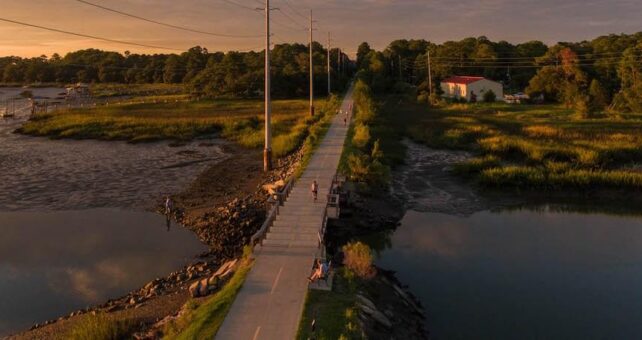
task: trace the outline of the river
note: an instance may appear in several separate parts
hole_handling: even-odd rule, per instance
[[[178,146],[165,142],[138,144],[84,140],[51,140],[46,138],[23,136],[12,132],[28,118],[24,111],[19,117],[0,119],[0,337],[52,318],[122,295],[157,277],[178,269],[206,249],[193,233],[179,226],[168,227],[164,218],[150,211],[161,196],[178,192],[207,167],[223,159],[225,155],[217,139],[204,139]],[[57,88],[32,89],[34,96],[51,97],[65,90]],[[21,91],[15,88],[0,88],[0,101]]]
[[[464,153],[436,151],[410,143],[408,165],[396,173],[395,191],[408,201],[408,210],[399,227],[386,242],[372,242],[387,245],[378,250],[377,264],[383,267],[396,270],[401,281],[407,284],[426,308],[429,328],[433,339],[642,339],[642,218],[640,210],[622,203],[610,205],[587,201],[558,203],[533,202],[517,197],[500,200],[482,195],[447,173],[448,166],[468,156]]]

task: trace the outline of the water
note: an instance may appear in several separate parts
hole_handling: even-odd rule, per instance
[[[423,179],[427,184],[424,191],[397,189],[409,199],[409,209],[400,226],[387,242],[376,242],[389,245],[379,250],[378,265],[397,270],[401,281],[408,284],[427,309],[429,328],[434,339],[642,339],[642,219],[635,207],[617,206],[617,214],[610,212],[607,207],[587,202],[580,204],[521,204],[517,207],[488,209],[492,202],[474,193],[459,194],[460,182],[435,169],[445,169],[452,163],[435,151],[413,145],[411,157],[416,162],[401,173],[420,173],[428,168],[435,170],[434,176],[424,172]],[[470,202],[474,209],[463,209],[463,202]],[[505,207],[505,202],[497,205]]]
[[[45,138],[25,136],[13,133],[28,117],[22,116],[16,118],[0,119],[0,211],[31,210],[68,210],[93,207],[149,208],[154,200],[165,194],[176,192],[188,184],[209,165],[222,159],[224,155],[217,140],[203,140],[176,147],[170,147],[168,142],[135,144],[89,140],[52,140]],[[61,89],[33,89],[34,95],[41,96],[61,91]],[[5,95],[16,93],[19,89],[0,88]]]
[[[157,277],[178,269],[206,249],[194,234],[179,226],[174,226],[168,233],[164,217],[148,212],[163,195],[179,192],[196,178],[204,169],[225,157],[218,139],[205,139],[175,147],[166,142],[138,144],[119,142],[60,140],[19,135],[13,133],[27,118],[27,111],[14,118],[0,119],[0,336],[23,329],[36,322],[41,322],[121,295]],[[35,96],[52,97],[64,90],[58,88],[32,89]],[[22,89],[0,88],[0,100],[18,94]]]
[[[55,318],[72,311],[104,302],[110,298],[122,296],[132,289],[140,287],[155,277],[163,276],[183,266],[197,254],[206,250],[194,234],[182,227],[174,225],[168,231],[164,216],[152,213],[101,208],[76,211],[50,212],[0,212],[1,235],[0,240],[0,336],[26,328],[35,323]]]

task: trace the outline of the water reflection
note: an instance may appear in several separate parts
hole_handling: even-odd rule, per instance
[[[182,266],[205,248],[192,233],[183,228],[170,228],[163,216],[142,212],[132,212],[109,209],[94,209],[90,210],[42,213],[30,212],[0,212],[1,233],[0,245],[0,335],[27,327],[33,323],[56,317],[121,295],[155,277],[164,275]]]
[[[430,329],[438,339],[476,338],[497,339],[533,338],[558,339],[578,338],[603,339],[610,338],[629,339],[642,337],[642,289],[642,218],[600,214],[570,213],[548,206],[540,209],[486,212],[476,213],[466,218],[437,213],[408,212],[392,239],[392,247],[381,254],[379,265],[397,270],[402,281],[408,283],[429,310]]]

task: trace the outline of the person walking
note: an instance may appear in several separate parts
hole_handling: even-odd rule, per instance
[[[311,190],[313,197],[315,203],[317,201],[318,191],[318,184],[316,180],[314,180],[311,186]]]
[[[165,205],[165,214],[169,217],[171,214],[173,210],[173,202],[169,196],[166,196]]]

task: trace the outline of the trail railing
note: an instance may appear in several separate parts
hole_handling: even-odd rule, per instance
[[[268,206],[268,211],[266,219],[259,230],[251,237],[250,241],[250,245],[253,250],[256,245],[262,243],[270,228],[276,219],[279,213],[279,207],[284,204],[294,185],[294,178],[291,178],[286,184],[281,191],[275,193],[273,197],[271,197],[267,200]]]

